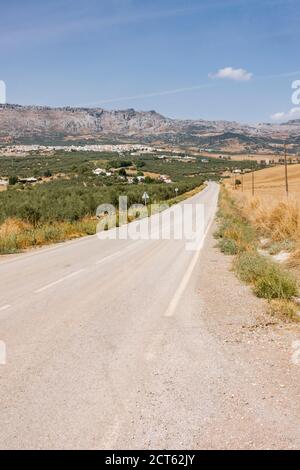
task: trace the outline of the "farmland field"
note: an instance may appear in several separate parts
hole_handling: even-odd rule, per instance
[[[257,171],[254,174],[254,181],[255,195],[267,199],[269,198],[275,200],[286,199],[285,180],[285,169],[283,165],[274,167]],[[288,165],[288,170],[289,196],[295,199],[300,199],[300,164]],[[243,175],[243,188],[245,193],[247,194],[252,192],[252,177],[251,173]],[[237,179],[242,179],[238,175]],[[241,191],[241,186],[239,191]]]
[[[254,172],[254,197],[252,194],[252,174],[240,175],[235,176],[237,181],[244,184],[238,184],[235,190],[232,183],[235,179],[227,180],[226,186],[229,190],[230,194],[242,213],[255,229],[261,240],[262,247],[268,250],[269,254],[277,255],[281,253],[290,260],[290,266],[297,270],[297,274],[300,279],[300,165],[288,165],[288,176],[289,192],[287,196],[285,185],[285,166],[279,166]]]

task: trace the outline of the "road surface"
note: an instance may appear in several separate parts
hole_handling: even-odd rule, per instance
[[[235,365],[224,359],[223,338],[220,343],[207,320],[206,308],[212,301],[221,312],[217,296],[207,299],[209,289],[215,282],[213,260],[201,261],[212,249],[205,240],[202,250],[188,252],[185,240],[100,240],[94,236],[0,261],[1,282],[0,289],[0,339],[6,346],[6,365],[0,365],[0,415],[0,449],[76,449],[203,448],[250,447],[260,435],[256,428],[256,417],[250,416],[251,425],[244,432],[239,423],[242,406],[236,411],[232,404],[232,398],[224,402],[224,396],[231,392],[237,378]],[[209,233],[208,239],[212,240],[209,230],[217,206],[218,186],[211,182],[204,192],[188,200],[189,205],[205,204],[205,233]],[[283,446],[286,442],[276,435],[269,445]],[[245,377],[241,376],[237,386],[244,397]],[[204,287],[201,293],[197,272],[202,274]],[[232,414],[239,417],[237,423],[226,419]],[[274,421],[271,415],[264,423],[272,427]],[[299,442],[294,430],[292,445]],[[251,399],[260,406],[256,394]],[[223,335],[223,323],[218,320]]]

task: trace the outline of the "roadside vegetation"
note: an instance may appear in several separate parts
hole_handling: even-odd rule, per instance
[[[280,230],[280,217],[281,209],[268,219],[253,220],[253,212],[245,210],[235,200],[227,189],[222,188],[220,198],[218,218],[219,226],[215,236],[218,240],[218,244],[221,250],[225,254],[234,256],[233,269],[241,281],[249,284],[257,297],[267,299],[269,306],[270,313],[282,316],[284,318],[299,320],[297,306],[294,302],[299,293],[297,277],[289,270],[272,259],[271,255],[261,250],[260,241],[262,235],[266,236],[266,226],[269,236],[275,237],[277,242],[284,242],[287,231],[291,228],[285,222]],[[290,224],[293,225],[293,216],[290,220]]]
[[[53,243],[87,235],[95,234],[98,221],[95,215],[97,207],[102,204],[111,204],[118,210],[119,196],[128,196],[128,206],[143,203],[142,196],[146,191],[149,196],[149,203],[167,202],[171,205],[177,203],[199,191],[205,180],[212,179],[218,180],[224,172],[237,165],[237,162],[231,162],[197,158],[193,161],[186,162],[173,158],[172,153],[166,153],[166,159],[161,159],[155,154],[144,154],[139,157],[126,152],[120,157],[117,153],[76,151],[67,153],[62,151],[57,151],[46,155],[35,153],[22,156],[1,156],[0,161],[0,179],[6,178],[9,183],[7,190],[0,191],[0,254],[14,253],[30,247]],[[165,174],[173,183],[167,184],[158,178]],[[104,173],[98,176],[93,173],[96,168],[105,169]],[[249,162],[240,162],[241,169],[249,166]],[[34,178],[34,184],[26,183],[26,178]]]
[[[30,247],[54,243],[87,235],[95,234],[98,221],[95,215],[97,207],[102,204],[112,204],[118,211],[119,195],[127,196],[129,208],[132,204],[142,203],[142,194],[146,190],[152,203],[166,202],[174,204],[198,192],[203,182],[202,178],[198,178],[193,181],[183,182],[176,185],[178,189],[178,197],[174,198],[174,185],[154,185],[144,184],[134,187],[122,185],[116,185],[112,187],[98,187],[86,185],[74,184],[70,182],[50,183],[29,188],[25,192],[14,188],[0,194],[1,207],[0,224],[0,254],[6,254],[18,252]]]
[[[0,254],[9,254],[19,252],[28,248],[40,246],[72,239],[88,235],[93,235],[96,231],[97,221],[94,219],[84,218],[75,222],[59,222],[34,224],[15,218],[9,218],[0,227]]]
[[[285,178],[285,171],[284,166],[276,166],[259,171],[254,173],[254,185],[255,193],[253,198],[252,193],[252,174],[247,174],[243,175],[243,188],[239,187],[235,190],[230,190],[230,184],[226,184],[236,204],[251,223],[257,232],[260,240],[261,248],[266,251],[271,255],[286,254],[289,263],[300,268],[300,259],[299,255],[300,245],[300,164],[288,165],[288,174],[289,196],[286,195]]]

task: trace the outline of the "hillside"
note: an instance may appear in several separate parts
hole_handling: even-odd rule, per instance
[[[133,141],[148,142],[160,142],[179,145],[183,144],[224,150],[251,151],[266,150],[277,151],[287,137],[292,149],[298,151],[300,147],[300,120],[292,121],[286,124],[267,124],[249,125],[226,121],[184,120],[176,120],[165,117],[153,111],[145,112],[139,112],[132,109],[116,111],[108,111],[101,108],[57,108],[30,106],[8,105],[0,105],[0,143],[55,143],[71,141]]]

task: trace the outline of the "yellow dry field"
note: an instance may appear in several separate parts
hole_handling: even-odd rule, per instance
[[[300,164],[288,166],[289,195],[287,196],[285,188],[285,166],[279,166],[254,172],[254,188],[255,186],[254,198],[252,195],[252,174],[240,175],[236,175],[236,179],[243,180],[243,191],[240,184],[237,189],[233,189],[233,184],[234,178],[228,179],[225,184],[242,212],[259,232],[262,236],[275,242],[293,241],[297,244],[295,249],[299,250],[299,267],[300,265]]]
[[[285,173],[285,169],[284,165],[278,166],[254,172],[254,188],[256,197],[261,197],[264,199],[270,199],[276,201],[286,200]],[[289,196],[290,199],[300,201],[300,164],[288,165],[288,174]],[[236,175],[236,179],[243,180],[243,186],[244,192],[247,196],[252,194],[252,173],[248,173],[244,175]],[[227,185],[232,186],[232,181],[227,180]],[[242,188],[240,186],[237,192],[242,192]]]

